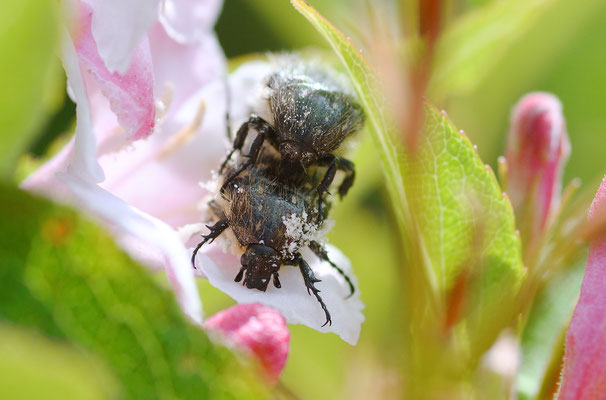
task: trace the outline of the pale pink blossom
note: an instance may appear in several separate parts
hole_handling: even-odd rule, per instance
[[[169,101],[172,96],[182,103],[188,96],[212,81],[220,80],[225,74],[225,60],[212,29],[221,2],[215,2],[205,15],[199,7],[197,13],[188,15],[188,24],[199,22],[196,32],[183,32],[179,39],[188,43],[175,42],[171,37],[169,25],[179,23],[177,17],[165,18],[159,1],[107,1],[65,2],[72,20],[67,20],[62,47],[62,60],[68,79],[68,90],[76,105],[77,123],[75,136],[64,149],[23,183],[23,187],[84,208],[102,220],[131,254],[148,265],[165,269],[184,312],[194,321],[202,322],[201,305],[189,260],[188,250],[181,241],[170,218],[163,218],[162,212],[152,213],[137,204],[138,196],[147,188],[145,203],[154,211],[178,208],[186,196],[191,204],[195,204],[204,193],[191,190],[181,193],[177,190],[183,185],[178,169],[167,142],[179,129],[185,129],[195,122],[195,113],[187,116],[186,123],[177,113],[184,107],[170,106]],[[196,58],[197,64],[188,68],[176,68],[178,63]],[[156,170],[158,160],[163,157],[165,168]],[[211,173],[206,169],[197,179],[207,179]],[[162,198],[158,193],[172,193],[173,198]],[[123,190],[112,190],[119,180]],[[132,190],[135,183],[140,183],[139,189]],[[179,203],[173,208],[173,199]],[[139,168],[145,164],[151,168]]]
[[[224,341],[252,355],[257,359],[268,382],[276,383],[285,365],[289,351],[290,336],[284,317],[278,312],[274,308],[257,303],[237,305],[222,311],[207,319],[204,323],[204,327],[210,331],[217,332]]]
[[[80,64],[86,77],[93,80],[95,84],[109,101],[110,107],[129,137],[136,139],[144,138],[151,133],[154,126],[156,110],[154,105],[153,86],[154,79],[149,44],[145,37],[133,51],[132,61],[124,73],[110,72],[99,55],[96,44],[91,32],[93,10],[87,3],[80,3],[79,17],[73,35],[73,39]]]
[[[559,206],[561,190],[562,171],[570,152],[570,146],[561,104],[557,97],[549,93],[535,92],[523,97],[512,110],[511,125],[506,148],[507,172],[507,192],[519,218],[533,218],[529,222],[531,235],[540,232],[545,226],[551,213]]]
[[[573,315],[567,334],[562,378],[558,396],[558,400],[567,400],[602,399],[606,398],[606,238],[602,237],[591,241],[585,274],[582,283],[580,296]],[[590,220],[601,217],[606,211],[606,179],[605,177],[591,207],[589,215]]]
[[[65,37],[62,57],[71,94],[77,105],[77,126],[73,140],[52,159],[24,181],[23,187],[74,205],[97,217],[114,235],[121,246],[143,264],[156,270],[165,270],[183,310],[193,321],[202,322],[201,305],[190,260],[192,248],[201,240],[199,234],[207,232],[202,223],[210,222],[203,210],[210,196],[217,195],[208,184],[230,146],[225,120],[227,100],[226,87],[230,90],[230,114],[234,131],[262,103],[262,81],[273,68],[268,62],[248,62],[226,78],[225,60],[211,27],[221,5],[215,1],[202,2],[167,0],[161,3],[140,1],[127,2],[89,0],[90,6],[80,4],[77,27],[91,27],[91,33],[73,31]],[[309,252],[305,256],[314,272],[323,281],[317,284],[333,316],[333,325],[322,328],[324,313],[314,297],[308,295],[298,268],[285,266],[280,272],[282,289],[271,288],[265,293],[244,288],[233,280],[240,265],[237,249],[226,250],[222,239],[203,247],[197,260],[198,272],[218,288],[242,303],[257,302],[272,305],[291,323],[301,323],[323,332],[334,332],[350,343],[357,343],[363,318],[359,290],[349,300],[347,285],[336,271]],[[329,254],[337,264],[347,272],[357,286],[349,261],[336,249],[329,247]],[[149,115],[156,115],[151,129]],[[208,14],[203,13],[203,4],[208,4]],[[187,13],[188,4],[196,9]],[[136,100],[142,92],[144,101]]]

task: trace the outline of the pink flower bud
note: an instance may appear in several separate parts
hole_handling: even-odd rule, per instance
[[[606,395],[606,237],[593,240],[590,245],[586,269],[582,284],[580,296],[567,333],[562,379],[559,393],[558,400],[587,399],[603,399]],[[606,177],[596,196],[591,208],[589,216],[590,221],[601,217],[606,210]]]
[[[219,332],[225,339],[241,349],[250,352],[259,361],[269,383],[276,383],[285,365],[289,350],[290,335],[284,319],[281,314],[271,307],[256,303],[233,306],[214,315],[204,322],[204,327],[209,330]]]
[[[529,233],[533,234],[542,231],[551,212],[559,206],[561,190],[562,169],[571,151],[560,101],[553,94],[534,92],[523,97],[514,107],[511,118],[511,126],[507,142],[506,155],[508,168],[507,179],[507,191],[519,219],[529,220]]]

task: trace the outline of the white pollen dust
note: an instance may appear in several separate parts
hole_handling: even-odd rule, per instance
[[[324,220],[321,226],[314,222],[314,218],[308,221],[309,215],[304,210],[301,215],[293,214],[282,217],[282,221],[286,228],[285,236],[289,239],[282,250],[283,256],[293,255],[298,249],[308,245],[313,241],[323,245],[327,242],[326,235],[334,225],[334,220]]]

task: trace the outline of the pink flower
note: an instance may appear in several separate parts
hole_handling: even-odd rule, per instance
[[[154,105],[153,88],[154,79],[151,63],[151,57],[148,39],[144,40],[133,51],[132,61],[123,73],[109,71],[98,52],[96,43],[91,31],[93,8],[86,3],[80,3],[77,24],[72,35],[79,62],[84,71],[85,77],[92,81],[89,86],[96,86],[109,101],[110,107],[117,118],[119,123],[133,139],[143,138],[151,134],[155,121],[156,110]]]
[[[231,343],[243,350],[252,354],[258,361],[264,372],[269,383],[276,383],[285,365],[289,350],[290,335],[284,319],[281,314],[271,307],[256,303],[235,306],[215,314],[204,322],[204,327],[211,331],[216,331],[227,343]]]
[[[66,22],[70,29],[63,41],[62,59],[68,78],[68,90],[77,105],[77,126],[74,138],[64,149],[23,183],[23,187],[78,206],[98,217],[114,232],[118,240],[133,256],[150,265],[165,267],[183,310],[193,321],[202,322],[201,304],[189,262],[188,252],[173,227],[181,217],[185,203],[190,209],[201,194],[184,182],[182,171],[188,168],[166,149],[166,142],[178,130],[192,124],[193,115],[179,115],[187,99],[209,82],[219,79],[225,74],[225,60],[212,29],[221,1],[210,1],[207,13],[190,13],[185,21],[179,21],[180,12],[167,17],[166,10],[180,10],[190,2],[184,0],[165,1],[161,9],[158,0],[146,1],[90,0],[86,2],[69,2],[72,19]],[[204,168],[198,179],[206,179],[210,172]],[[160,192],[178,194],[170,198],[158,196]],[[172,93],[173,100],[167,112],[168,101],[162,101]],[[185,29],[194,22],[197,29]],[[159,161],[164,161],[165,168],[158,168]],[[170,33],[180,32],[176,40]],[[159,113],[164,118],[160,127]]]
[[[606,398],[606,238],[602,237],[593,241],[590,246],[586,269],[581,288],[581,292],[566,337],[566,344],[562,379],[558,396],[558,400],[565,400],[602,399]],[[590,221],[602,217],[606,210],[606,179],[605,177],[593,202],[589,215]]]
[[[77,5],[71,36],[66,35],[62,57],[72,97],[77,104],[77,124],[74,138],[61,152],[24,181],[23,187],[71,204],[98,218],[115,236],[118,243],[137,260],[153,269],[166,271],[183,311],[195,322],[202,323],[202,310],[190,260],[192,249],[200,240],[198,233],[206,233],[204,208],[213,192],[206,183],[212,180],[212,170],[218,168],[230,145],[225,122],[227,100],[226,83],[230,91],[230,114],[234,130],[244,122],[259,103],[262,81],[273,68],[268,62],[251,62],[243,65],[226,79],[225,60],[212,29],[221,3],[217,1],[153,0],[124,2],[116,0],[91,0]],[[282,289],[269,288],[266,293],[244,288],[233,280],[240,266],[239,256],[223,250],[223,243],[218,240],[204,247],[197,257],[197,269],[215,286],[240,302],[269,304],[278,309],[289,323],[301,323],[324,332],[334,332],[351,344],[357,342],[363,317],[359,291],[349,300],[347,283],[330,265],[317,259],[313,254],[305,254],[314,273],[323,281],[317,284],[333,316],[333,325],[322,328],[324,313],[313,297],[308,295],[297,268],[284,267],[280,272]],[[349,261],[336,249],[328,247],[329,255],[355,281]]]
[[[530,236],[543,230],[552,211],[558,207],[560,203],[562,171],[570,152],[570,146],[561,104],[555,95],[535,91],[523,97],[514,107],[511,118],[511,127],[508,137],[506,153],[507,167],[507,191],[518,217],[522,219],[532,218],[528,223]]]

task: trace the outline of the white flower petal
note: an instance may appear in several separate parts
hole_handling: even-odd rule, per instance
[[[256,60],[247,62],[234,71],[229,77],[230,101],[230,114],[232,125],[232,130],[236,132],[240,125],[248,119],[251,113],[258,115],[269,121],[271,120],[267,99],[266,88],[266,78],[274,71],[275,67],[267,61]]]
[[[162,250],[146,241],[139,238],[123,232],[114,232],[115,239],[119,246],[138,262],[154,272],[160,272],[165,270],[165,257]]]
[[[98,158],[108,178],[100,185],[137,208],[166,222],[175,228],[183,225],[200,222],[203,216],[197,206],[208,193],[197,184],[212,179],[211,171],[218,169],[231,145],[228,138],[225,122],[225,113],[227,101],[225,97],[225,81],[218,78],[191,96],[146,140],[135,142],[119,151],[105,152]],[[253,110],[254,104],[259,102],[261,81],[270,71],[268,63],[254,62],[237,70],[229,77],[231,130],[235,131],[248,117]],[[190,136],[184,135],[179,140],[179,135],[191,126],[202,108],[203,112],[199,126],[195,127]],[[99,148],[105,148],[106,141],[102,141]]]
[[[202,40],[207,33],[213,28],[222,6],[222,0],[165,0],[161,8],[159,19],[172,39],[180,43],[185,44],[193,43]]]
[[[92,127],[91,112],[85,84],[74,45],[66,31],[62,45],[62,61],[68,80],[68,84],[72,91],[76,104],[76,116],[77,120],[76,131],[74,140],[75,150],[68,169],[72,174],[86,181],[98,183],[104,179],[104,173],[96,159],[96,142]]]
[[[60,202],[69,196],[69,190],[62,185],[57,185],[56,173],[60,171],[65,172],[73,159],[74,145],[73,137],[63,149],[26,178],[21,184],[20,188],[46,196]]]
[[[150,26],[158,18],[158,8],[160,0],[85,0],[94,10],[91,30],[97,44],[99,54],[110,72],[125,73],[128,68],[133,51],[141,42]]]
[[[152,135],[147,140],[135,142],[122,149],[100,155],[99,160],[105,171],[107,179],[100,185],[139,209],[176,227],[192,223],[201,222],[202,215],[197,206],[207,193],[198,183],[211,180],[211,169],[217,169],[226,153],[228,144],[226,137],[224,120],[225,116],[224,83],[220,80],[208,85],[189,99],[183,106]]]
[[[308,294],[298,267],[284,266],[280,269],[280,290],[270,284],[265,292],[247,288],[233,281],[240,268],[240,262],[233,262],[234,257],[224,254],[221,243],[214,243],[202,249],[197,265],[208,278],[210,283],[233,298],[240,303],[252,303],[257,302],[269,305],[279,310],[290,324],[302,324],[322,332],[332,332],[338,335],[349,344],[355,345],[358,340],[362,323],[365,319],[361,311],[365,307],[361,301],[356,278],[353,274],[349,260],[335,247],[328,245],[327,252],[332,261],[344,270],[354,283],[356,291],[352,297],[348,298],[349,288],[342,276],[326,262],[322,262],[308,249],[301,252],[315,274],[322,281],[315,285],[321,291],[320,295],[324,301],[332,317],[332,325],[321,326],[325,323],[325,314],[316,299]]]
[[[136,239],[160,250],[164,258],[166,272],[173,287],[183,312],[199,325],[202,321],[202,308],[189,257],[189,253],[174,230],[163,222],[138,210],[112,194],[96,185],[85,181],[69,173],[58,173],[59,179],[70,188],[80,206],[102,219],[104,223],[120,237],[131,236]]]
[[[155,80],[155,92],[158,96],[162,96],[168,85],[172,90],[172,98],[168,110],[169,114],[180,107],[185,100],[213,80],[224,77],[227,71],[225,57],[214,32],[207,33],[195,43],[186,45],[177,42],[170,38],[161,23],[155,23],[149,31],[149,40],[153,63],[153,69]]]

